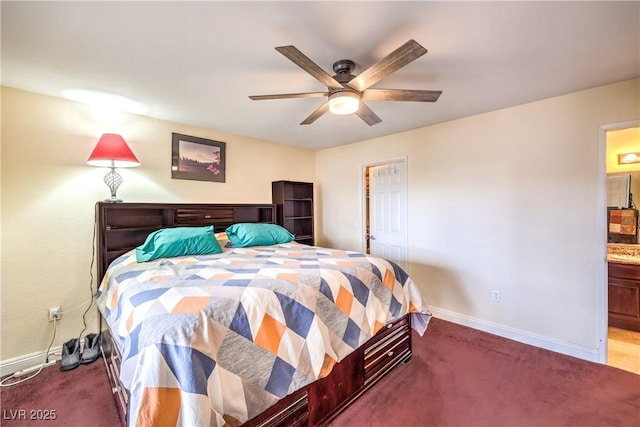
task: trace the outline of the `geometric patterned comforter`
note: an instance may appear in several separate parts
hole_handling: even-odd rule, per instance
[[[254,417],[283,397],[327,374],[333,366],[366,341],[386,323],[407,313],[413,313],[412,324],[417,333],[423,334],[430,316],[416,286],[403,270],[393,263],[361,253],[302,245],[293,243],[245,248],[224,248],[223,254],[167,258],[137,264],[133,250],[115,260],[107,271],[98,292],[98,305],[122,354],[121,380],[130,392],[128,426],[174,425],[195,426],[237,425]]]

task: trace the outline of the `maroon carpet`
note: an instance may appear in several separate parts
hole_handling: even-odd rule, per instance
[[[119,420],[105,368],[102,358],[90,364],[82,365],[73,370],[64,372],[59,371],[59,362],[54,366],[45,369],[36,377],[24,383],[11,387],[0,389],[2,416],[0,423],[3,427],[39,426],[100,427],[110,427],[119,426]],[[55,419],[43,420],[45,416],[51,418],[53,413]]]
[[[368,426],[401,427],[423,426],[446,427],[545,427],[568,426],[591,427],[599,426],[640,427],[640,376],[609,367],[557,354],[433,318],[425,336],[421,338],[414,334],[414,357],[408,364],[400,366],[334,420],[330,427],[361,427]],[[1,426],[118,426],[118,419],[104,366],[100,360],[68,372],[62,372],[56,367],[46,369],[38,377],[19,386],[1,389],[2,413]],[[56,410],[56,421],[12,420],[19,409],[25,410],[28,419],[32,411]]]
[[[640,427],[640,376],[614,368],[569,357],[433,318],[426,335],[421,338],[414,334],[414,356],[410,362],[386,377],[333,422],[332,427],[390,426],[491,427],[621,426]]]

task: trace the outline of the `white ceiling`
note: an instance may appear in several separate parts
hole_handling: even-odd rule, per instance
[[[640,2],[415,2],[330,2],[326,1],[280,2],[1,2],[2,85],[59,97],[65,89],[77,88],[97,90],[125,96],[148,105],[148,116],[313,149],[329,147],[382,136],[640,76]],[[356,75],[410,39],[415,39],[430,52],[373,86],[384,88],[443,90],[437,103],[368,101],[368,105],[383,121],[371,128],[356,116],[337,116],[327,113],[309,126],[298,125],[324,101],[320,98],[250,101],[248,95],[321,91],[325,87],[274,49],[283,45],[294,45],[330,74],[333,61],[346,58],[356,62]]]

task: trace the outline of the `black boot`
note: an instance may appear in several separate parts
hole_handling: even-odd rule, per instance
[[[90,363],[98,359],[99,355],[99,347],[100,335],[92,333],[85,336],[84,342],[84,346],[80,360],[80,363],[85,364]]]
[[[62,348],[62,352],[60,370],[65,371],[73,369],[79,366],[80,362],[80,343],[78,338],[73,338],[63,344]]]

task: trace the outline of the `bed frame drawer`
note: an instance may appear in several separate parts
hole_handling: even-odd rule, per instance
[[[404,317],[388,324],[365,345],[364,350],[364,381],[366,385],[372,384],[379,379],[396,366],[407,361],[411,358],[410,317]]]
[[[304,388],[287,397],[289,404],[283,407],[277,405],[273,406],[252,420],[250,424],[253,427],[292,427],[309,426],[309,420],[308,395],[306,388]]]
[[[386,338],[389,334],[393,333],[399,329],[406,328],[410,327],[410,317],[404,316],[384,325],[365,345],[365,350],[373,347],[380,341]]]
[[[126,425],[127,410],[129,397],[128,392],[119,380],[121,356],[109,330],[102,330],[100,337],[100,348],[103,360],[104,361],[115,402],[122,426]]]

